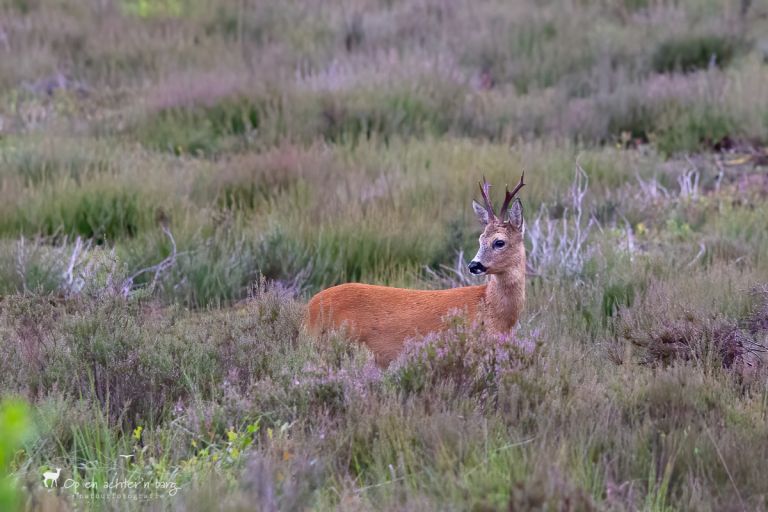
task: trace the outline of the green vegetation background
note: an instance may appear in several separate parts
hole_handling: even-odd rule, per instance
[[[351,0],[342,2],[225,0],[0,0],[0,394],[29,403],[9,402],[1,411],[0,465],[12,478],[0,484],[0,498],[29,510],[106,509],[261,510],[765,510],[768,506],[768,382],[765,371],[768,330],[768,6],[765,1],[622,0],[536,1]],[[384,374],[371,367],[367,353],[339,337],[317,343],[299,329],[306,297],[325,287],[350,280],[430,289],[469,283],[460,258],[474,252],[479,229],[469,207],[481,174],[499,189],[523,170],[529,256],[528,303],[516,344],[500,344],[457,319],[449,332],[420,341]],[[126,480],[181,486],[142,502],[84,490],[84,483]],[[84,493],[43,488],[42,472],[57,468]]]

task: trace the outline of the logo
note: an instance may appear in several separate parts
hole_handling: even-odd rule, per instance
[[[43,473],[43,483],[46,488],[54,487],[58,487],[58,480],[61,472],[61,468],[56,468],[56,471],[50,471]],[[52,483],[48,484],[49,480]]]
[[[74,477],[61,479],[62,467],[42,472],[43,484],[46,489],[54,489],[68,491],[72,497],[79,499],[97,500],[114,499],[155,499],[165,496],[174,497],[181,488],[174,480],[152,480],[140,478],[136,479],[115,476],[111,478],[78,478],[76,473],[70,476]],[[119,455],[127,460],[133,457],[132,455]]]

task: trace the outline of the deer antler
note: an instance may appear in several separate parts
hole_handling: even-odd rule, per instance
[[[510,204],[512,200],[523,186],[525,185],[524,180],[524,170],[521,175],[520,180],[514,189],[510,194],[508,187],[506,187],[506,193],[502,208],[501,209],[501,214],[504,215]]]
[[[487,181],[483,175],[483,181],[479,184],[481,192],[485,205],[485,207],[488,213],[490,218],[496,218],[492,203],[489,197],[489,190],[491,185]]]

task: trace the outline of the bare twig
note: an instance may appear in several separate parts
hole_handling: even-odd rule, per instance
[[[670,195],[669,191],[659,183],[656,178],[651,178],[647,180],[643,180],[640,176],[636,174],[636,179],[642,192],[646,197],[647,199],[654,200],[662,198],[663,199],[668,199]]]
[[[542,205],[541,209],[527,231],[531,246],[528,259],[533,269],[540,274],[545,274],[547,270],[555,269],[569,273],[578,273],[587,259],[589,252],[587,243],[592,228],[598,225],[597,221],[592,217],[585,221],[584,203],[588,190],[588,177],[581,165],[577,163],[575,171],[574,181],[570,191],[571,208],[566,208],[560,220],[552,220],[547,213],[546,205]]]
[[[636,252],[636,245],[635,240],[634,231],[631,224],[627,218],[622,214],[621,216],[623,220],[625,225],[626,241],[626,248],[627,252],[630,256],[631,260]]]
[[[62,275],[64,286],[69,293],[75,293],[79,292],[84,288],[86,280],[84,276],[92,275],[92,270],[95,264],[91,259],[89,262],[88,253],[93,242],[89,240],[84,242],[82,238],[77,236],[70,256],[68,265]],[[75,270],[85,264],[84,270],[76,274]],[[65,249],[67,244],[66,239],[63,246]]]
[[[154,276],[149,286],[150,292],[154,290],[162,273],[174,265],[176,261],[177,253],[177,246],[174,238],[168,227],[164,225],[161,228],[164,234],[169,238],[171,245],[171,254],[166,258],[157,264],[146,268],[141,269],[124,280],[120,288],[121,293],[124,297],[128,297],[134,292],[134,282],[136,278],[146,273],[154,272]]]
[[[696,256],[687,264],[687,267],[691,267],[698,261],[703,257],[706,252],[706,247],[704,243],[700,243],[700,249]]]
[[[678,178],[678,183],[680,187],[680,198],[695,200],[699,198],[699,188],[700,174],[696,168],[695,164],[689,157],[685,157],[692,167],[684,172]]]

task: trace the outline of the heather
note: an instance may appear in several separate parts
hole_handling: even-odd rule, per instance
[[[764,2],[654,1],[505,2],[356,0],[349,2],[194,0],[0,0],[0,472],[0,510],[765,510],[768,506],[768,84],[767,7]],[[505,183],[514,184],[524,168],[527,265],[527,306],[514,336],[493,336],[454,311],[445,331],[412,340],[392,367],[383,370],[341,330],[316,340],[301,328],[305,305],[310,295],[328,286],[353,281],[433,290],[482,282],[465,271],[481,230],[469,206],[484,175],[498,203]],[[43,473],[61,471],[58,489],[45,487]]]

